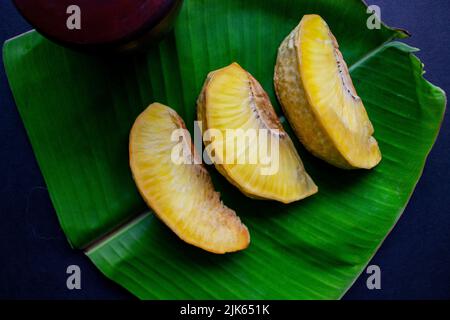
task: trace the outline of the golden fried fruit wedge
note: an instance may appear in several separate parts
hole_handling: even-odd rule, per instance
[[[306,148],[316,156],[340,168],[351,169],[361,168],[370,169],[377,165],[381,159],[381,155],[377,142],[373,136],[374,130],[361,99],[356,92],[349,74],[348,68],[339,49],[338,43],[324,20],[319,15],[305,15],[298,26],[286,37],[279,48],[274,78],[276,93],[286,115],[296,134]]]
[[[215,153],[214,163],[217,169],[234,185],[246,195],[253,198],[276,200],[284,203],[288,203],[302,199],[315,193],[319,190],[305,170],[301,160],[290,138],[281,125],[266,93],[256,79],[236,63],[210,73],[208,77],[198,100],[198,119],[202,121],[203,130],[214,130],[221,133],[218,138],[214,133],[214,137],[207,140],[208,134],[203,135],[205,145]],[[278,140],[278,146],[272,144]]]
[[[171,137],[175,130],[185,128],[184,122],[175,111],[168,107],[158,103],[153,103],[136,120],[131,130],[129,147],[130,157],[130,164],[134,179],[141,194],[147,203],[161,220],[184,241],[208,251],[215,253],[224,253],[238,251],[248,247],[250,240],[248,229],[241,222],[233,210],[229,209],[221,203],[219,195],[214,189],[211,179],[206,169],[200,164],[194,164],[193,160],[196,156],[188,131],[184,140],[186,144],[186,150],[190,150],[182,164],[172,161],[172,152],[179,141],[172,141]]]

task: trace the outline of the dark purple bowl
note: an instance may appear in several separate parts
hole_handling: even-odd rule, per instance
[[[95,50],[101,49],[123,51],[129,51],[152,43],[157,40],[170,30],[184,0],[14,0],[15,5],[28,22],[38,31],[46,37],[60,44],[78,49]]]

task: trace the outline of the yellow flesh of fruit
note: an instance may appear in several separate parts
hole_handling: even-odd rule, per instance
[[[130,163],[134,179],[141,194],[150,207],[154,210],[158,217],[184,241],[208,251],[215,253],[223,253],[236,251],[244,249],[249,245],[250,237],[247,229],[233,211],[222,204],[218,194],[214,189],[210,176],[204,167],[200,164],[175,164],[171,158],[172,150],[179,141],[171,141],[171,137],[174,130],[184,128],[184,123],[175,111],[166,106],[156,103],[146,109],[136,120],[130,135]],[[185,140],[190,144],[186,147],[192,152],[188,156],[190,163],[195,154],[190,137],[188,133]]]
[[[235,62],[229,66],[211,73],[208,77],[201,95],[199,99],[198,116],[203,122],[204,129],[215,129],[222,132],[222,139],[215,139],[211,142],[214,150],[224,150],[223,157],[220,164],[215,163],[219,171],[245,194],[253,198],[270,199],[288,203],[302,199],[317,192],[317,187],[306,172],[298,154],[291,140],[280,124],[267,95],[256,80]],[[268,136],[264,137],[269,145],[271,140],[279,138],[279,165],[277,166],[271,152],[277,150],[270,150],[267,162],[263,163],[259,161],[250,163],[251,156],[258,155],[260,145],[259,134]],[[247,135],[249,143],[239,144],[236,138],[227,137],[227,130],[241,130],[244,134],[250,129],[257,133],[256,135]],[[272,169],[263,174],[261,168]],[[220,151],[216,156],[220,158]],[[257,129],[267,129],[262,131]]]
[[[381,154],[376,141],[372,136],[374,129],[369,119],[361,99],[357,94],[349,74],[348,68],[338,48],[338,44],[325,21],[319,15],[306,15],[295,30],[286,38],[279,50],[275,78],[275,85],[278,96],[285,112],[296,133],[302,142],[312,153],[336,166],[344,168],[373,168],[381,159]],[[297,73],[295,79],[289,77],[288,72]]]

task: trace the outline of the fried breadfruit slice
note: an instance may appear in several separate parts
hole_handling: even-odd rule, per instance
[[[203,130],[215,130],[222,133],[213,139],[205,139],[208,134],[203,134],[205,145],[215,153],[214,163],[219,172],[246,195],[252,198],[274,200],[284,203],[290,203],[307,197],[317,192],[318,188],[307,173],[299,156],[289,136],[282,127],[266,93],[256,79],[235,62],[228,66],[210,73],[207,78],[198,100],[198,119],[202,121]],[[274,141],[278,141],[278,147],[270,147]],[[268,157],[259,157],[262,153]],[[267,141],[266,147],[262,144]]]
[[[274,77],[276,93],[289,122],[300,140],[307,149],[316,156],[338,167],[346,169],[372,168],[380,162],[381,154],[377,142],[373,136],[374,130],[361,99],[356,92],[347,67],[336,40],[325,21],[319,15],[305,15],[298,26],[286,37],[279,48]]]
[[[172,141],[173,132],[178,129],[185,129],[184,122],[173,109],[158,103],[154,103],[147,108],[136,120],[131,130],[129,147],[130,157],[130,164],[134,180],[141,194],[147,203],[164,223],[183,240],[188,243],[208,251],[219,254],[241,250],[248,247],[250,240],[249,232],[234,211],[223,205],[207,171],[201,164],[195,164],[193,160],[198,159],[188,131],[184,130],[185,137],[179,141]],[[179,152],[185,161],[173,161],[173,154],[180,143],[184,143],[185,153]]]

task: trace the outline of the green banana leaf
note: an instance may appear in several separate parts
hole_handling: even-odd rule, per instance
[[[339,299],[357,278],[401,215],[421,174],[427,156],[437,136],[446,104],[444,92],[423,79],[422,63],[414,56],[415,49],[391,39],[406,37],[404,32],[382,25],[381,29],[368,30],[366,23],[369,16],[360,0],[245,0],[186,0],[176,24],[174,31],[147,52],[130,56],[94,56],[69,50],[52,43],[33,31],[6,42],[4,46],[4,61],[12,90],[63,230],[72,246],[83,250],[104,274],[140,298],[173,299],[238,299]],[[252,241],[249,249],[235,254],[214,255],[183,243],[149,211],[136,190],[128,164],[128,135],[135,117],[152,101],[162,102],[177,110],[192,131],[197,96],[208,72],[236,61],[256,77],[269,94],[276,109],[281,112],[274,94],[272,79],[278,45],[304,15],[315,12],[325,18],[339,42],[359,94],[363,100],[375,128],[375,135],[384,156],[381,164],[371,171],[345,171],[334,168],[311,156],[297,144],[306,168],[319,187],[319,194],[290,205],[247,199],[209,166],[214,182],[227,206],[234,208],[250,230]]]

